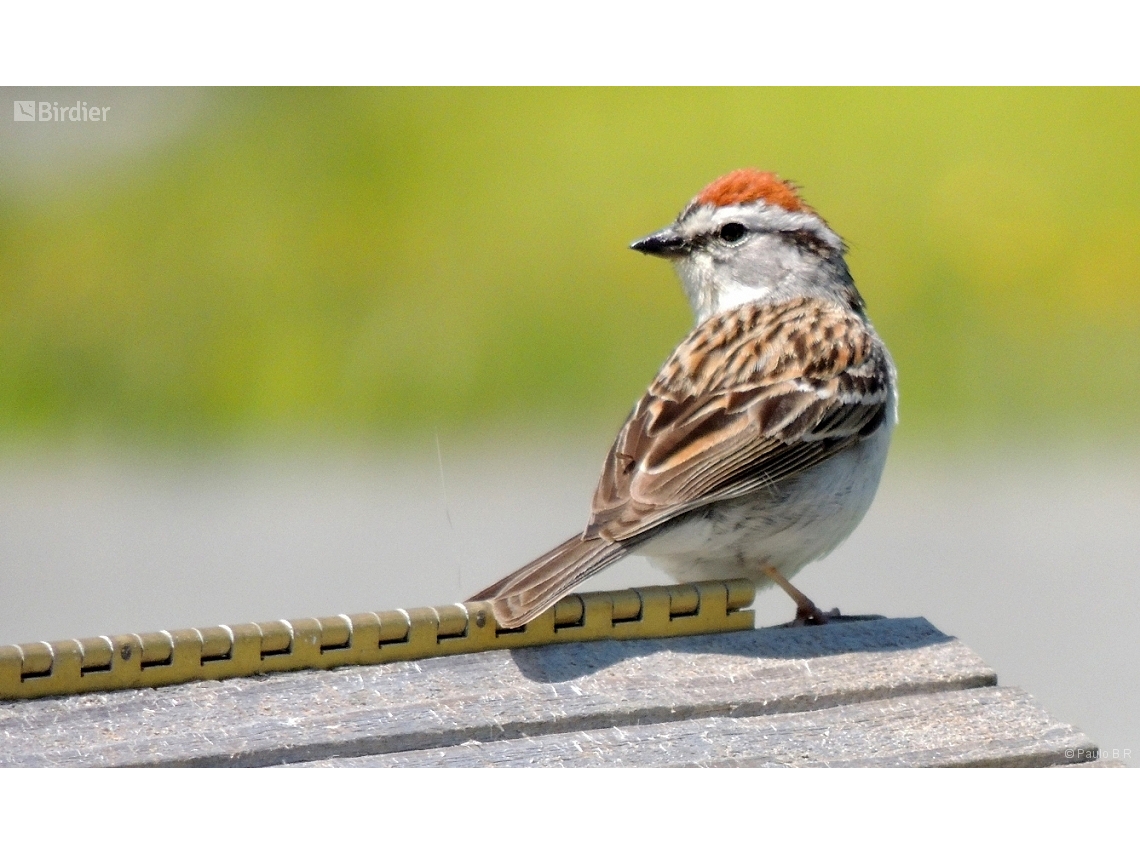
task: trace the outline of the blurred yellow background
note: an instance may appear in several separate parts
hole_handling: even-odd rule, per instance
[[[849,261],[874,321],[898,361],[902,389],[900,441],[944,444],[1060,438],[1088,443],[1135,435],[1140,419],[1140,92],[1134,89],[701,89],[7,90],[11,97],[114,104],[101,125],[0,124],[0,440],[8,444],[88,439],[176,446],[310,438],[355,444],[401,442],[428,429],[507,440],[526,430],[612,432],[691,321],[668,265],[628,251],[629,241],[665,224],[706,182],[735,167],[753,165],[789,177],[850,244]]]

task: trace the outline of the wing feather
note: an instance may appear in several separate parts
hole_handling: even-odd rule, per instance
[[[745,495],[792,477],[844,450],[874,431],[888,415],[893,369],[886,351],[866,319],[828,301],[806,297],[775,306],[747,305],[714,317],[697,327],[675,352],[632,413],[612,447],[595,495],[587,536],[618,543],[637,536],[667,520],[708,503]]]

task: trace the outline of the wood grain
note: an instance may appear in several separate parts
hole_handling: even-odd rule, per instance
[[[626,726],[363,757],[326,760],[309,765],[368,767],[472,766],[549,767],[650,766],[859,767],[906,766],[1050,766],[1071,763],[1079,750],[1088,751],[1093,743],[1071,726],[1052,720],[1023,690],[989,687],[970,690],[892,698],[805,712],[732,718],[720,716],[647,725]]]
[[[1095,746],[1073,727],[1054,720],[1021,690],[996,687],[996,674],[964,645],[920,619],[892,619],[652,640],[604,641],[496,651],[328,671],[310,671],[0,704],[0,764],[24,766],[259,766],[283,764],[338,766],[860,766],[1055,765],[1095,756]]]
[[[975,654],[922,619],[898,619],[790,629],[781,628],[673,639],[572,644],[315,672],[302,672],[186,685],[0,704],[0,764],[15,765],[264,765],[392,753],[629,726],[719,717],[771,716],[898,697],[994,685],[997,676]]]

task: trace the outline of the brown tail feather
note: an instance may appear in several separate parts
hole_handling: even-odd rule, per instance
[[[522,625],[547,609],[563,595],[582,581],[625,555],[626,546],[597,538],[583,539],[582,535],[576,535],[552,550],[471,597],[473,601],[490,600],[497,623],[506,628],[514,628]]]

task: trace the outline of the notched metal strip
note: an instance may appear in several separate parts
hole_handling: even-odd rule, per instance
[[[17,699],[119,689],[150,687],[284,671],[374,664],[499,649],[592,640],[665,637],[753,629],[753,584],[745,579],[569,595],[529,623],[511,631],[496,626],[490,603],[478,602],[423,608],[178,630],[0,647],[0,699]]]

